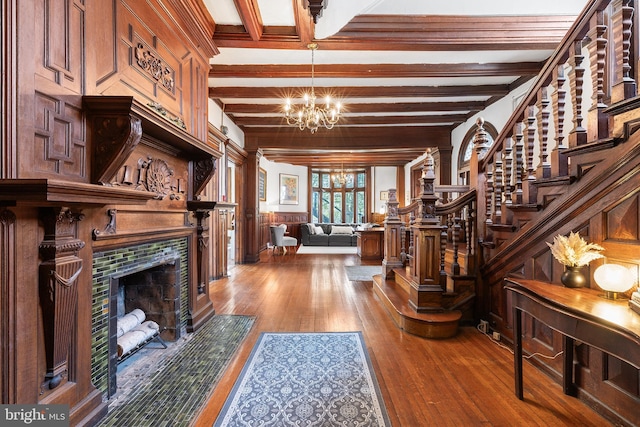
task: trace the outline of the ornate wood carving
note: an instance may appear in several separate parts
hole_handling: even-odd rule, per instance
[[[207,184],[214,175],[216,170],[216,158],[212,157],[192,162],[193,173],[191,173],[194,198],[196,198],[205,188]]]
[[[41,386],[41,394],[60,385],[69,375],[69,356],[75,321],[77,298],[77,279],[83,268],[83,262],[77,252],[84,247],[85,242],[77,238],[77,223],[84,217],[81,213],[65,208],[41,208],[39,216],[44,226],[44,237],[39,247],[42,260],[39,269],[39,283],[46,357],[46,373]]]
[[[139,118],[127,115],[102,115],[92,117],[91,122],[91,126],[93,134],[93,163],[92,182],[108,185],[113,177],[122,166],[141,140],[142,132],[141,122]]]
[[[161,87],[173,94],[175,91],[175,71],[170,68],[167,63],[162,60],[157,53],[153,51],[147,46],[138,40],[135,47],[135,54],[136,64],[154,79],[160,83]]]
[[[326,6],[325,0],[306,0],[306,4],[309,10],[309,12],[314,22],[316,25],[322,11]]]
[[[100,236],[105,235],[113,235],[117,233],[116,221],[117,211],[116,209],[108,209],[107,214],[110,219],[109,223],[106,225],[103,231],[96,229],[92,230],[93,240],[97,240]]]
[[[197,221],[196,227],[198,244],[197,247],[197,290],[198,294],[204,294],[207,288],[209,273],[208,251],[209,241],[209,228],[206,220],[210,215],[210,211],[215,208],[216,202],[212,202],[188,201],[187,206],[188,210],[192,211]]]

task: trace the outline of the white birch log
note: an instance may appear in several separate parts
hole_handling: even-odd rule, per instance
[[[130,352],[150,338],[158,334],[159,326],[155,321],[146,321],[126,333],[117,339],[118,357],[121,357]]]
[[[143,323],[146,317],[144,312],[139,309],[134,309],[134,310],[117,319],[117,337],[120,337],[137,326]]]

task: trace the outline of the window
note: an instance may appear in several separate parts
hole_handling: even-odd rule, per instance
[[[312,170],[310,183],[311,187],[311,214],[313,223],[355,223],[364,222],[365,217],[366,171],[342,171],[336,172],[328,171]]]

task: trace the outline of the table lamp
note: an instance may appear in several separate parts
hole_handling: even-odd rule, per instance
[[[614,264],[603,264],[596,269],[594,273],[594,279],[600,288],[604,289],[604,297],[608,299],[621,299],[620,293],[621,294],[629,290],[634,285],[635,281],[630,270],[622,265]]]

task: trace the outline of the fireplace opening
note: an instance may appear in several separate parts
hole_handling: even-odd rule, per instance
[[[149,262],[118,273],[110,277],[109,351],[109,377],[108,394],[110,398],[117,392],[117,384],[118,364],[123,352],[136,350],[139,343],[133,343],[123,344],[122,339],[118,343],[118,337],[123,335],[121,328],[135,319],[137,324],[132,326],[150,333],[143,339],[148,342],[157,335],[158,341],[164,345],[164,341],[176,341],[181,337],[180,310],[180,262],[179,255],[163,255]]]

